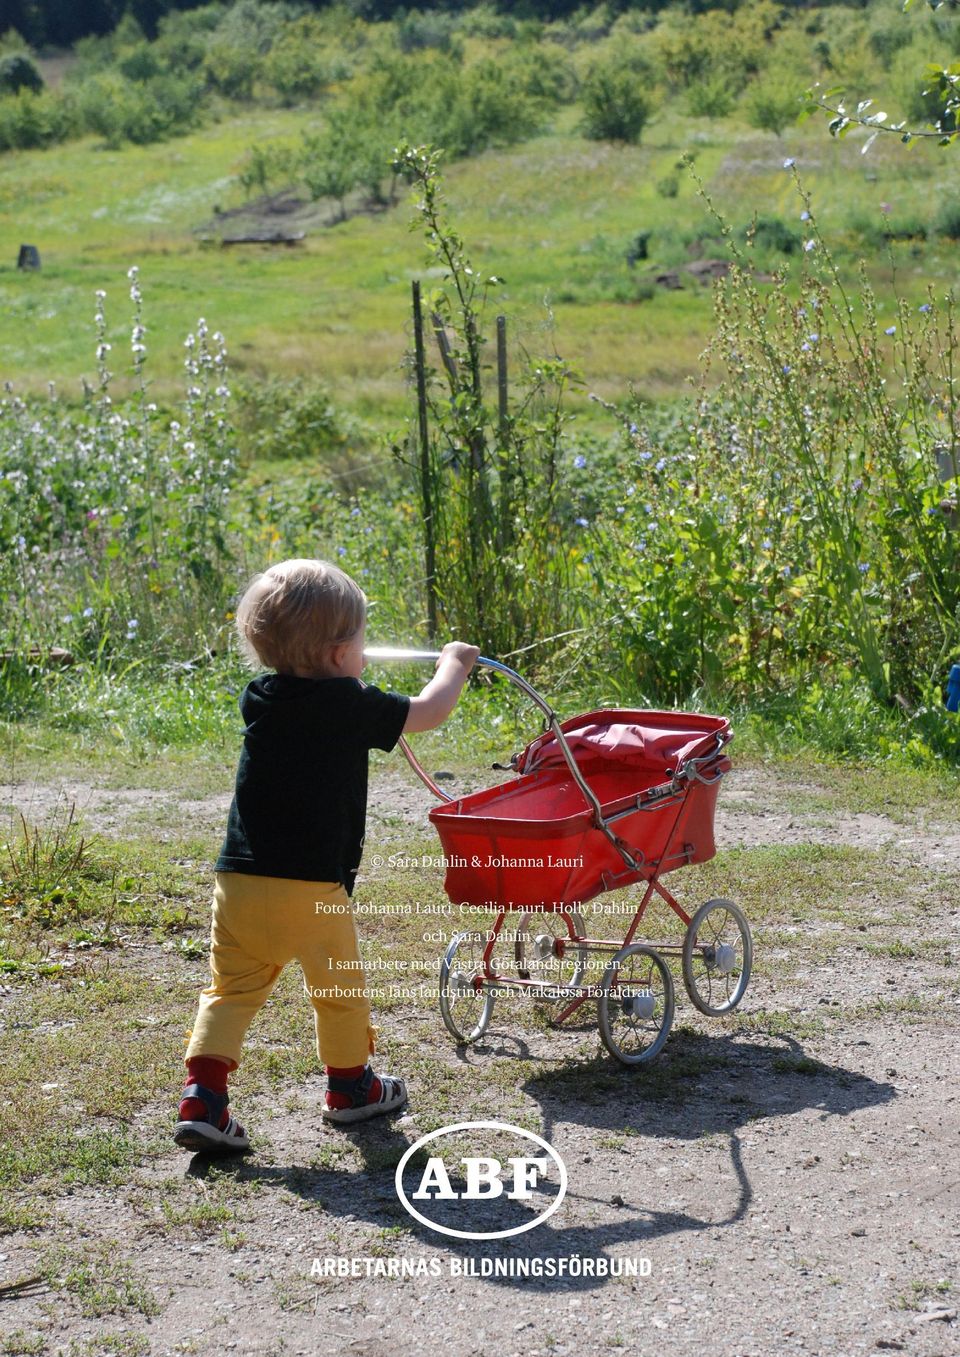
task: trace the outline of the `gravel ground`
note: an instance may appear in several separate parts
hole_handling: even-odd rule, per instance
[[[438,1338],[459,1354],[603,1353],[609,1349],[737,1357],[795,1352],[851,1355],[897,1351],[939,1357],[958,1352],[960,988],[942,949],[920,944],[943,938],[948,957],[960,914],[960,892],[943,891],[944,873],[960,877],[960,833],[919,813],[903,824],[877,814],[836,817],[787,809],[787,789],[771,771],[755,770],[727,779],[718,812],[718,846],[826,843],[885,849],[885,867],[925,870],[941,884],[904,934],[904,955],[877,953],[851,930],[850,946],[818,954],[817,936],[846,926],[821,922],[795,929],[795,952],[778,937],[778,965],[759,964],[737,1021],[700,1018],[684,998],[673,1033],[654,1067],[622,1074],[600,1053],[593,1024],[553,1032],[503,1013],[479,1046],[457,1050],[433,1011],[384,1015],[394,1052],[407,1043],[428,1052],[439,1079],[455,1073],[467,1114],[521,1123],[543,1134],[567,1165],[568,1190],[558,1210],[539,1227],[498,1244],[453,1240],[414,1223],[399,1207],[392,1180],[397,1153],[420,1136],[415,1087],[408,1115],[349,1134],[321,1125],[321,1078],[310,1078],[287,1099],[244,1107],[259,1136],[256,1153],[225,1166],[171,1150],[149,1151],[121,1190],[76,1189],[57,1199],[47,1236],[106,1260],[124,1258],[159,1308],[151,1319],[135,1312],[85,1319],[75,1303],[40,1283],[0,1293],[0,1351],[65,1353],[229,1351],[240,1354],[314,1353],[323,1346],[370,1355],[416,1353]],[[90,784],[59,788],[0,787],[0,801],[40,815],[62,794],[76,801],[86,823],[108,834],[148,812],[168,813],[171,793],[101,791]],[[242,1241],[151,1228],[149,1204],[164,1183],[221,1201],[227,1174]],[[367,844],[393,847],[414,829],[422,837],[427,794],[401,772],[379,777]],[[458,1274],[496,1259],[638,1261],[638,1276],[489,1277]],[[387,1273],[392,1260],[423,1261],[426,1276],[316,1277],[310,1269],[327,1259],[372,1259],[372,1270]],[[37,1236],[16,1232],[0,1240],[0,1273],[11,1280],[36,1275]],[[196,834],[219,831],[228,797],[178,804]],[[170,1114],[160,1105],[143,1114],[145,1144]],[[770,1013],[783,1015],[782,1036],[769,1022]]]

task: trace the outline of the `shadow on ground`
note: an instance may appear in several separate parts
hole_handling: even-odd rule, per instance
[[[655,1239],[681,1232],[718,1232],[734,1226],[748,1214],[753,1191],[742,1158],[740,1131],[770,1118],[818,1110],[822,1121],[886,1103],[896,1096],[893,1087],[844,1068],[810,1059],[793,1038],[766,1038],[760,1043],[741,1036],[716,1037],[680,1030],[660,1058],[647,1067],[622,1068],[605,1058],[569,1062],[527,1078],[521,1089],[541,1111],[543,1138],[563,1146],[570,1142],[570,1127],[624,1137],[629,1149],[616,1195],[592,1196],[582,1187],[592,1174],[582,1167],[596,1157],[595,1135],[589,1139],[590,1154],[568,1154],[569,1189],[564,1214],[569,1219],[571,1204],[582,1223],[559,1226],[552,1217],[531,1232],[496,1241],[463,1241],[432,1232],[406,1214],[396,1195],[393,1172],[412,1141],[391,1123],[371,1123],[348,1136],[362,1167],[346,1169],[270,1165],[251,1159],[215,1161],[196,1155],[187,1172],[203,1178],[211,1171],[285,1189],[334,1217],[362,1220],[378,1228],[401,1226],[431,1252],[440,1247],[461,1253],[465,1260],[509,1258],[539,1260],[538,1271],[558,1273],[557,1262],[573,1257],[612,1260],[611,1248],[644,1256]],[[664,1195],[664,1179],[649,1173],[649,1164],[666,1142],[698,1140],[712,1136],[725,1142],[730,1173],[714,1173],[706,1199],[715,1209],[701,1215],[658,1207],[655,1199]],[[597,1275],[574,1277],[564,1275],[488,1278],[507,1287],[568,1292],[596,1287]],[[432,1203],[430,1217],[452,1228],[465,1228],[461,1202]],[[484,1230],[515,1226],[518,1206],[503,1203],[500,1223],[484,1223]],[[522,1040],[514,1040],[515,1058],[530,1059]],[[545,1192],[533,1210],[547,1208],[551,1196]],[[487,1207],[487,1219],[496,1222],[499,1204]],[[422,1172],[425,1155],[410,1162]]]

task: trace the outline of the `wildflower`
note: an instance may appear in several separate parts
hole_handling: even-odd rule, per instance
[[[16,539],[16,545],[19,551],[24,551],[26,547],[26,538],[22,535],[18,535]]]
[[[879,210],[885,215],[889,213],[891,209],[891,204],[887,202],[881,202],[879,205]]]
[[[888,336],[893,336],[896,332],[896,327],[897,326],[893,325],[886,328],[884,332]]]
[[[769,551],[772,547],[772,542],[770,538],[765,538],[762,543],[763,549]]]
[[[585,456],[579,453],[574,459],[573,464],[576,469],[583,469],[587,464],[587,460]]]
[[[791,369],[790,365],[785,364],[782,368],[782,372],[786,375],[790,373]]]
[[[128,631],[136,631],[139,624],[138,619],[132,618],[133,619],[128,619],[127,624]]]
[[[94,615],[94,610],[92,606],[87,606],[89,607],[84,608],[82,614],[83,618],[88,618]]]
[[[629,426],[629,432],[632,434],[636,434],[638,431],[638,424],[631,422]]]
[[[861,478],[857,477],[853,482],[851,487],[854,493],[859,493],[863,486],[863,482]]]
[[[650,451],[646,450],[639,453],[640,460],[645,462],[651,460],[653,455]]]
[[[585,528],[589,526],[589,522],[586,518],[582,517],[575,518],[575,525]]]
[[[138,266],[131,266],[127,274],[128,280],[135,282],[138,278],[139,270]]]
[[[805,241],[803,245],[804,252],[808,253],[814,250],[816,243],[812,238]]]
[[[810,219],[810,215],[809,211],[805,210],[800,214],[800,219],[803,223]]]
[[[589,564],[593,562],[594,558],[594,554],[591,552],[585,554],[583,558],[584,562]]]
[[[928,313],[931,309],[931,305],[928,303],[924,303],[920,305],[919,310],[922,313]]]
[[[818,332],[811,332],[807,337],[810,342],[814,343],[818,342],[820,337]]]
[[[622,515],[625,511],[625,506],[621,505],[615,506],[615,511],[618,515]]]
[[[361,511],[358,506],[354,506],[350,512],[350,517],[356,517],[360,515]]]
[[[341,557],[345,556],[347,554],[347,550],[344,546],[337,547],[337,555]]]
[[[662,472],[666,468],[667,464],[667,458],[660,458],[655,465],[654,471],[658,472]]]
[[[789,579],[791,575],[791,568],[787,565],[780,570],[781,577],[785,579]]]
[[[787,157],[783,162],[783,169],[788,170],[792,168],[795,164],[795,158],[791,157]]]

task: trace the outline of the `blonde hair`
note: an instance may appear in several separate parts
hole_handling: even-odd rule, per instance
[[[338,567],[322,560],[294,559],[275,564],[251,581],[237,607],[236,624],[243,652],[252,667],[269,667],[281,672],[322,672],[329,647],[351,641],[362,629],[366,614],[366,596],[356,583]]]

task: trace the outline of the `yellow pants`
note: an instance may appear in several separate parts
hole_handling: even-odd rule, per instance
[[[284,966],[295,959],[302,967],[305,991],[314,1011],[318,1055],[323,1063],[340,1069],[364,1065],[374,1050],[374,1029],[370,1024],[370,1008],[350,898],[341,885],[227,872],[216,873],[210,951],[211,983],[200,995],[197,1017],[184,1058],[199,1056],[218,1057],[238,1065],[243,1041],[251,1021],[270,996]]]

